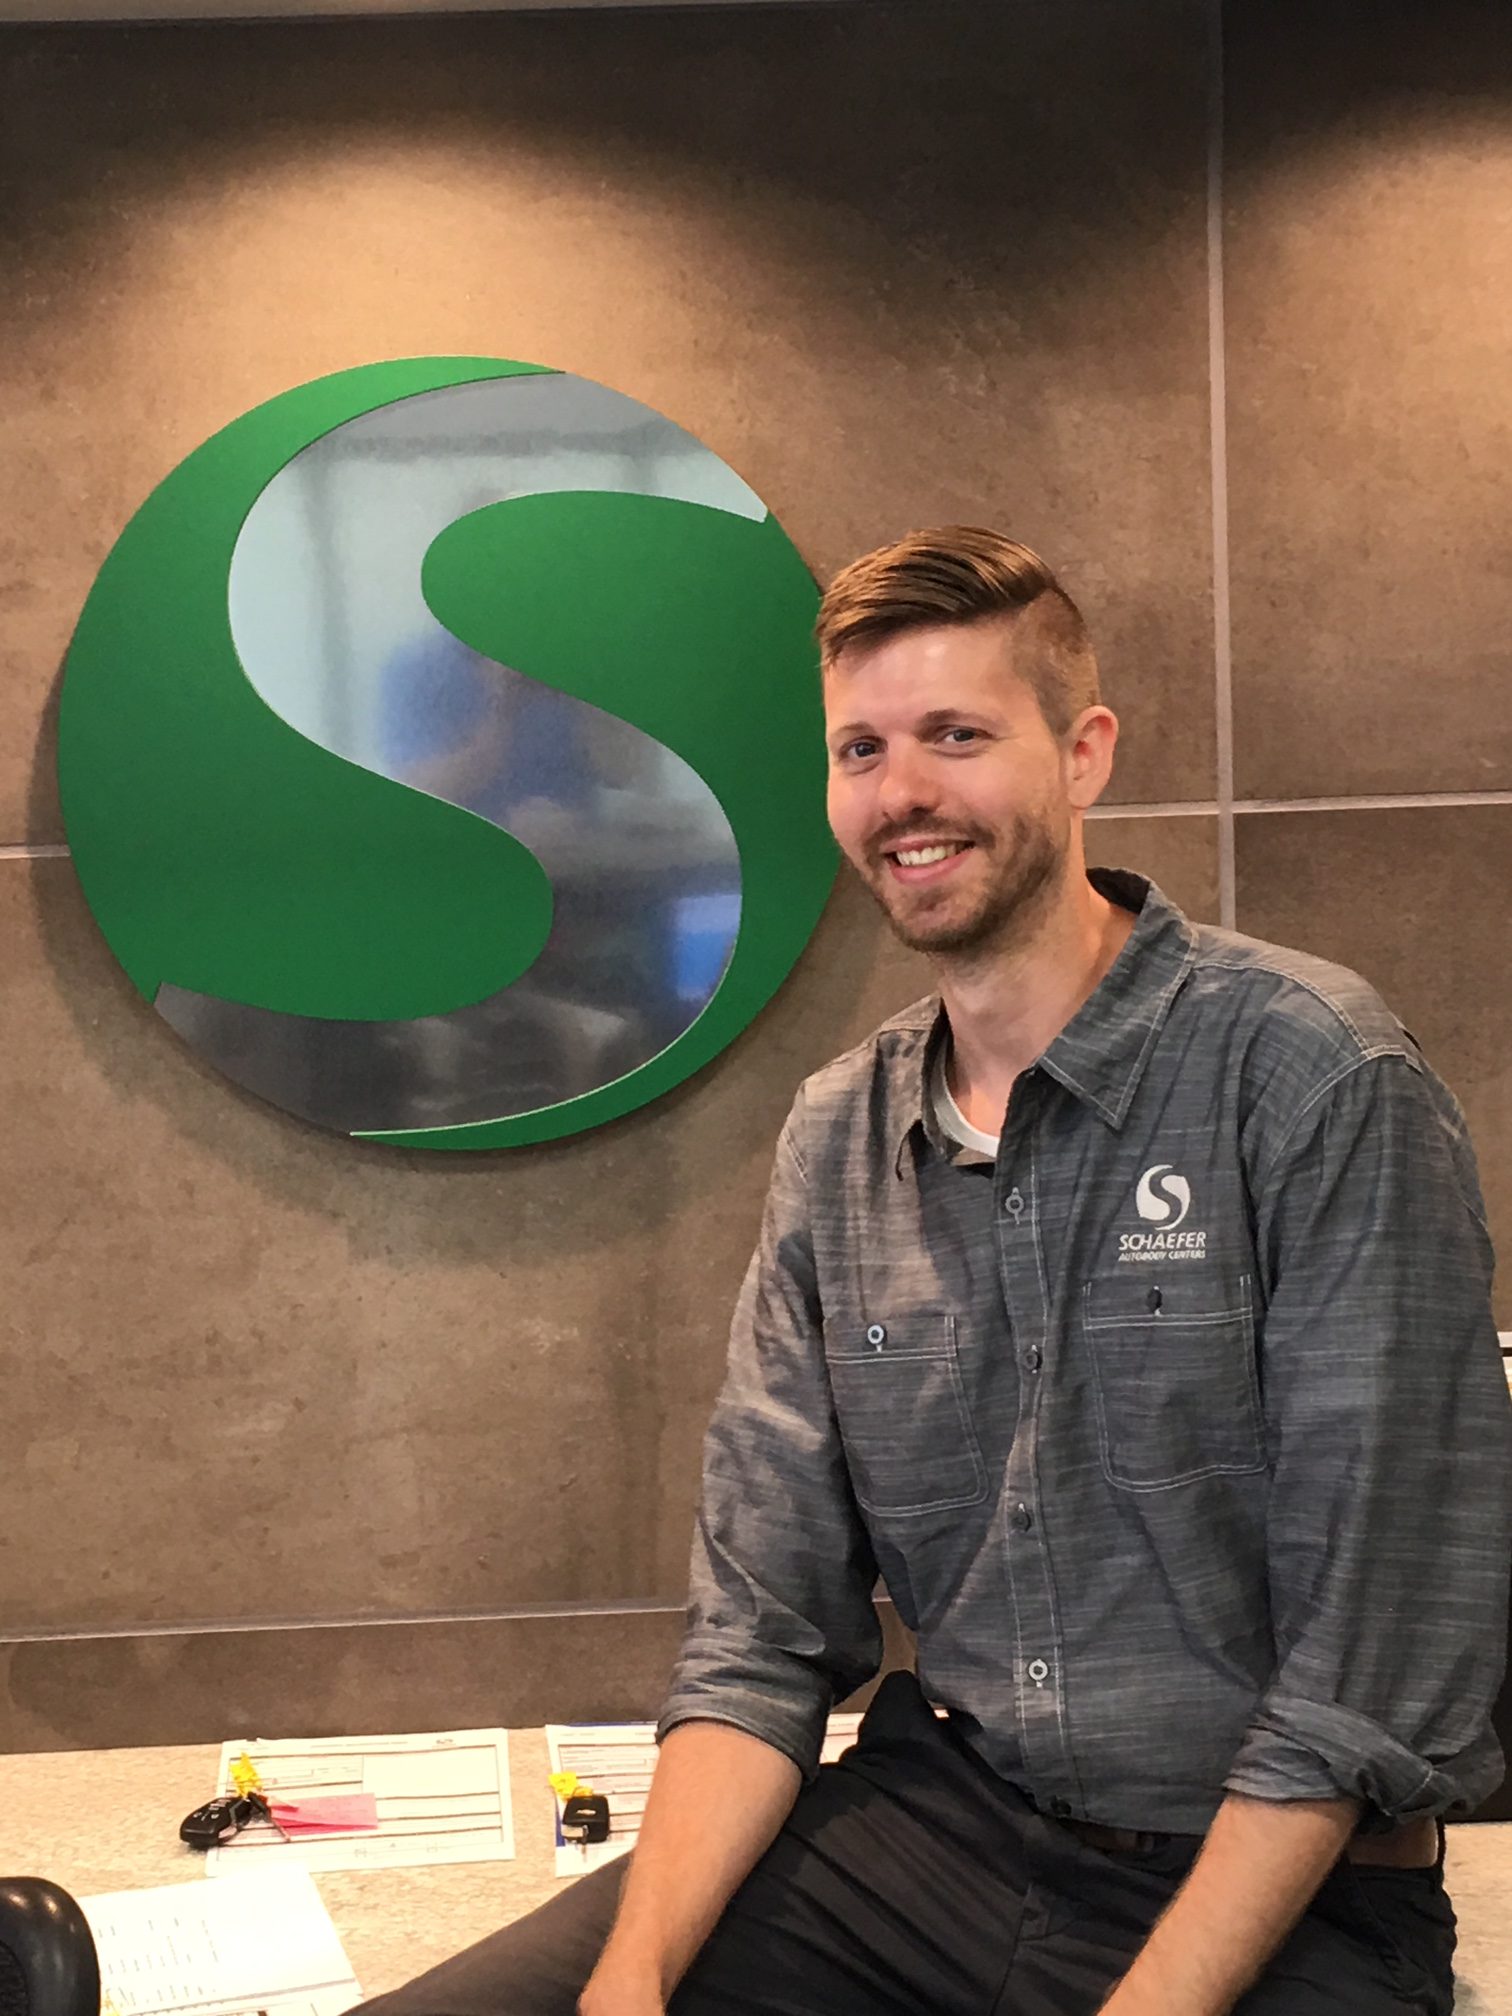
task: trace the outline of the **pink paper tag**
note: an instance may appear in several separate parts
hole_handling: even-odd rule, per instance
[[[306,1798],[296,1802],[269,1801],[273,1818],[284,1831],[291,1835],[370,1830],[377,1828],[376,1796],[368,1794]]]

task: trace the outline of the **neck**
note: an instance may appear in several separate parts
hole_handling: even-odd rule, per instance
[[[1079,1011],[1116,959],[1134,926],[1132,914],[1099,895],[1087,880],[1079,846],[1068,855],[1064,877],[1046,892],[1046,900],[1013,941],[934,961],[953,1040],[948,1082],[965,1118],[987,1133],[998,1132],[1015,1079],[1031,1065]]]

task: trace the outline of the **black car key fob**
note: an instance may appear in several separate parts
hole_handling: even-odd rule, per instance
[[[255,1818],[270,1818],[268,1803],[257,1794],[251,1792],[241,1795],[233,1794],[217,1798],[193,1810],[181,1824],[179,1837],[193,1849],[207,1850],[230,1839]]]
[[[610,1828],[609,1804],[606,1795],[577,1793],[567,1798],[564,1803],[561,1818],[561,1831],[565,1841],[585,1844],[602,1842],[608,1839]]]

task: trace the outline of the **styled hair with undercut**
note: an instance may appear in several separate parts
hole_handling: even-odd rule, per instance
[[[826,673],[845,650],[860,643],[875,644],[913,629],[1008,618],[1010,625],[1009,669],[1030,686],[1053,733],[1064,737],[1080,714],[1100,700],[1097,663],[1083,617],[1044,561],[1031,549],[990,529],[970,525],[917,530],[852,562],[835,577],[824,595],[815,628]]]

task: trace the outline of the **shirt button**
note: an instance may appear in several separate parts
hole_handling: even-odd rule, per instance
[[[1062,1798],[1054,1798],[1048,1802],[1048,1810],[1052,1816],[1059,1818],[1066,1818],[1070,1817],[1072,1810],[1069,1802]]]
[[[1031,1373],[1039,1370],[1043,1361],[1041,1351],[1033,1346],[1023,1352],[1021,1361],[1025,1369]]]
[[[1004,1200],[1003,1211],[1016,1224],[1026,1208],[1022,1193],[1015,1187]]]
[[[1011,1515],[1011,1523],[1015,1530],[1026,1534],[1033,1526],[1033,1518],[1028,1508],[1022,1503],[1015,1507]]]
[[[1037,1683],[1041,1683],[1048,1677],[1049,1671],[1048,1664],[1042,1659],[1037,1658],[1029,1664],[1027,1669],[1028,1677]]]
[[[885,1327],[878,1323],[872,1323],[866,1331],[866,1341],[878,1350],[885,1344],[887,1333]]]

